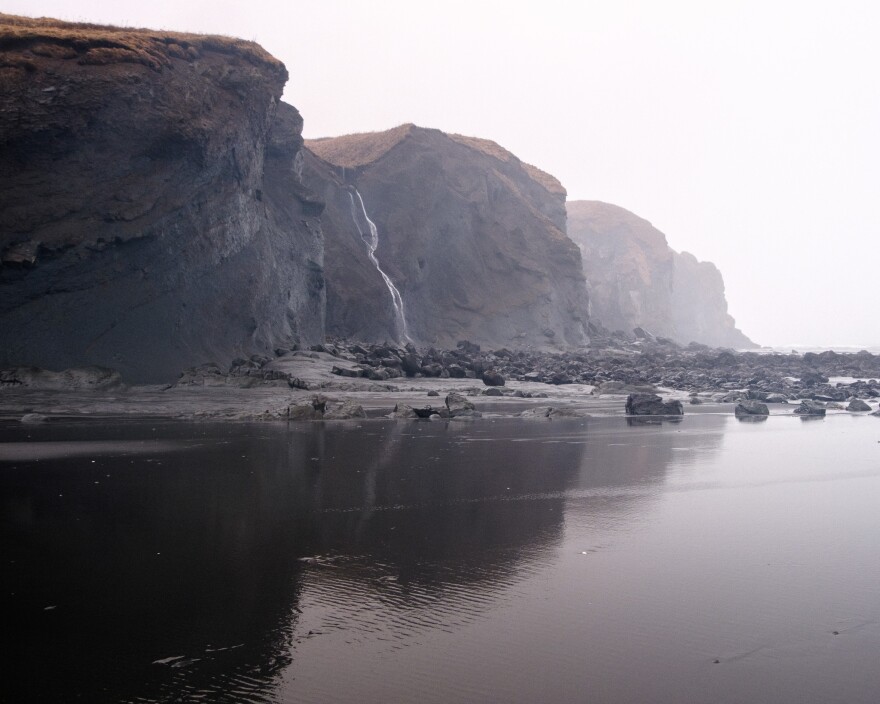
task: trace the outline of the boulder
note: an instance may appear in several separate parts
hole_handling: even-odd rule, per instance
[[[863,412],[872,410],[868,404],[863,401],[859,399],[855,399],[850,402],[846,408],[846,410],[853,412]]]
[[[496,387],[491,387],[486,389],[482,393],[482,395],[487,396],[494,396],[499,397],[504,395],[500,389]]]
[[[398,403],[392,412],[388,417],[402,419],[412,419],[420,417],[413,408],[403,403]]]
[[[445,404],[451,417],[470,415],[475,412],[475,408],[474,404],[458,393],[453,392],[448,394],[445,400]]]
[[[630,394],[627,398],[625,409],[627,415],[683,415],[683,407],[681,401],[676,400],[664,402],[661,397],[655,394],[645,393]]]
[[[766,396],[765,403],[773,403],[788,404],[788,398],[782,394],[778,393],[771,393]]]
[[[505,379],[501,374],[490,368],[483,373],[482,378],[483,383],[488,386],[505,386]]]
[[[323,412],[317,409],[310,402],[293,405],[288,408],[288,419],[291,421],[302,421],[319,420],[323,418]]]
[[[766,404],[756,400],[743,400],[736,405],[734,412],[737,418],[760,416],[769,416],[769,410]]]
[[[806,400],[802,400],[798,407],[794,409],[793,413],[806,416],[825,416],[826,412],[826,408],[822,403],[807,399]]]

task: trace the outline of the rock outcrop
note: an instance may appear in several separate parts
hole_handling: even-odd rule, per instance
[[[647,221],[620,207],[597,201],[572,201],[567,204],[569,236],[581,250],[584,273],[590,287],[591,317],[608,328],[629,331],[640,326],[655,335],[665,336],[682,343],[695,342],[716,346],[739,348],[755,347],[754,343],[736,328],[734,319],[728,314],[721,274],[712,263],[698,261],[689,253],[677,253],[669,247],[665,235]]]
[[[591,316],[609,329],[627,331],[637,327],[643,327],[655,334],[669,336],[673,328],[672,299],[674,268],[673,252],[668,246],[665,236],[646,221],[620,207],[596,201],[571,201],[566,204],[568,219],[568,236],[580,247],[584,273],[590,289]]]
[[[130,381],[171,380],[184,367],[214,360],[226,366],[233,357],[271,351],[292,341],[319,342],[323,335],[323,285],[320,204],[298,180],[302,121],[294,108],[278,103],[287,75],[284,66],[253,43],[226,38],[81,25],[0,15],[0,214],[0,365],[33,364],[53,369],[96,364],[116,368]]]
[[[451,347],[462,338],[485,344],[552,348],[585,344],[588,305],[579,252],[565,234],[565,191],[556,179],[524,163],[492,142],[405,125],[385,132],[307,141],[304,180],[327,204],[322,223],[326,241],[327,334],[377,341],[405,339],[387,283],[368,256],[369,216],[378,231],[377,262],[401,295],[409,337],[414,341]]]

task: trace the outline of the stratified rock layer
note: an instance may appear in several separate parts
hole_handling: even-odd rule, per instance
[[[584,272],[590,287],[591,316],[608,328],[628,331],[638,327],[683,343],[694,342],[716,346],[747,348],[756,346],[736,327],[734,319],[728,314],[722,275],[712,263],[699,261],[689,253],[678,253],[669,248],[665,235],[647,221],[620,207],[597,201],[572,201],[567,204],[569,235],[581,249]]]
[[[0,213],[0,365],[27,364],[58,368],[96,364],[116,368],[130,381],[172,380],[183,367],[212,360],[225,364],[235,356],[266,351],[297,338],[308,342],[322,339],[323,286],[320,208],[296,177],[302,122],[296,110],[278,103],[287,75],[284,66],[253,43],[218,37],[151,32],[0,16]]]
[[[352,219],[351,198],[356,188],[379,232],[378,261],[402,294],[410,337],[419,342],[449,346],[464,338],[484,344],[553,347],[585,344],[588,301],[577,247],[565,236],[564,188],[553,177],[527,165],[491,141],[445,134],[437,130],[405,125],[386,132],[308,141],[304,181],[328,203],[322,222],[326,240],[327,334],[371,340],[401,339],[387,287],[367,255],[367,248]]]

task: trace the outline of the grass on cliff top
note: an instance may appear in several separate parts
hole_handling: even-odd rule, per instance
[[[513,154],[491,140],[457,134],[450,134],[449,137],[453,140],[505,163],[519,160]],[[553,176],[530,164],[520,161],[520,165],[532,179],[551,193],[566,196],[566,191],[560,181]]]
[[[328,163],[345,168],[355,168],[372,163],[381,157],[411,134],[417,126],[408,123],[383,132],[358,133],[340,136],[306,140],[305,144],[309,150]],[[490,140],[456,134],[445,134],[452,140],[505,163],[518,162],[529,176],[533,180],[553,194],[565,196],[566,191],[558,179],[534,166],[520,161],[511,153],[496,143]]]
[[[415,126],[411,124],[405,124],[386,131],[352,134],[336,137],[322,138],[306,140],[305,144],[309,150],[325,161],[336,166],[348,168],[355,168],[368,164],[373,163],[406,138]]]
[[[285,71],[284,65],[254,42],[228,37],[119,27],[86,23],[71,23],[49,18],[33,18],[0,13],[0,52],[7,55],[0,60],[0,65],[11,65],[12,58],[18,59],[16,65],[27,67],[22,61],[29,55],[58,59],[76,59],[82,64],[139,63],[158,71],[168,65],[172,57],[187,60],[195,60],[202,52],[210,51],[243,58],[257,65],[267,67],[275,71]]]

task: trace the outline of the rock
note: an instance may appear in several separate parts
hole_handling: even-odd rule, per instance
[[[445,404],[452,418],[458,415],[466,415],[474,412],[475,408],[474,404],[460,394],[453,392],[446,395]]]
[[[95,389],[93,390],[107,389],[119,386],[122,380],[119,372],[105,367],[92,366],[67,369],[59,372],[35,367],[14,367],[0,370],[0,386],[11,386],[25,388],[65,391]],[[217,372],[222,374],[218,367]]]
[[[344,420],[356,418],[366,418],[366,414],[361,405],[357,404],[354,400],[348,399],[340,403],[338,402],[328,403],[324,415],[324,420]]]
[[[769,393],[764,401],[767,403],[771,403],[788,404],[788,398],[782,394],[776,393]]]
[[[692,396],[691,398],[690,396],[689,403],[692,405],[700,405],[704,403],[702,399],[696,396]]]
[[[683,407],[681,401],[676,400],[665,402],[657,394],[639,393],[637,394],[630,394],[627,399],[625,409],[627,415],[683,415]]]
[[[756,400],[743,400],[737,404],[734,410],[735,416],[739,418],[750,416],[769,416],[769,410],[767,405]]]
[[[808,399],[801,401],[800,405],[793,410],[793,413],[800,415],[811,416],[826,416],[826,407],[821,403]]]
[[[293,405],[288,408],[288,419],[291,421],[302,421],[319,420],[323,418],[323,413],[315,408],[310,402]]]
[[[552,412],[553,408],[549,406],[538,406],[533,408],[527,409],[519,413],[518,417],[528,419],[543,419],[549,417],[550,413]]]
[[[402,419],[418,418],[419,416],[412,407],[401,403],[397,403],[393,411],[388,417]]]
[[[483,383],[488,386],[505,386],[505,381],[504,377],[492,368],[490,368],[483,373],[482,378]]]
[[[402,369],[407,376],[410,377],[422,372],[421,361],[417,355],[413,353],[408,353],[402,358],[401,363]]]
[[[466,370],[458,364],[450,364],[447,368],[448,373],[450,378],[466,378]]]
[[[426,406],[422,408],[412,408],[417,417],[422,419],[429,418],[436,415],[439,415],[438,411],[434,409],[430,406]]]
[[[364,373],[362,369],[334,366],[333,366],[331,370],[332,374],[344,377],[355,378],[361,377]]]
[[[504,395],[500,389],[496,387],[491,387],[482,391],[482,396],[490,396],[499,397]]]
[[[439,396],[439,392],[435,390],[430,390],[427,392],[427,396],[431,397],[435,397]]]
[[[850,402],[846,408],[846,410],[853,412],[863,412],[872,410],[868,404],[863,401],[859,399],[855,399]]]

